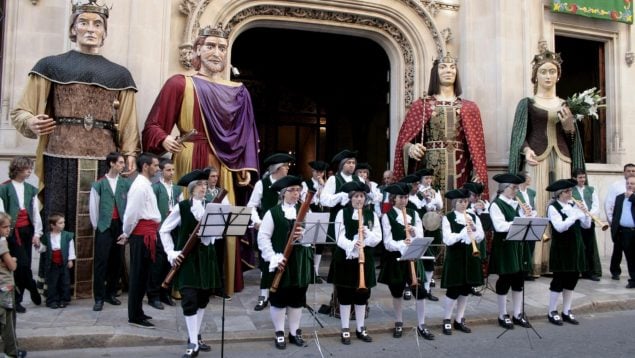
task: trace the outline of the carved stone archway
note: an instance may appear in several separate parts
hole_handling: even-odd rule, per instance
[[[265,3],[260,2],[245,2],[243,7],[230,14],[216,20],[229,33],[244,23],[255,19],[292,22],[313,21],[319,21],[320,26],[349,27],[379,33],[393,42],[397,45],[403,64],[401,82],[403,86],[401,93],[404,106],[408,106],[417,96],[414,85],[417,80],[416,75],[415,47],[403,29],[404,25],[397,22],[388,20],[384,17],[354,11],[349,8],[334,10],[332,6],[328,9],[314,8],[296,5],[293,1],[282,3]],[[187,19],[182,42],[179,46],[179,61],[184,68],[191,69],[192,48],[200,25],[200,18],[213,0],[182,0],[179,9]],[[451,37],[450,29],[439,31],[432,16],[440,9],[458,10],[458,6],[450,5],[441,5],[436,2],[428,0],[398,0],[403,4],[414,10],[428,30],[434,42],[434,55],[444,54],[445,46]]]

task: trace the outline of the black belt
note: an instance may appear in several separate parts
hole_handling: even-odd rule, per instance
[[[82,126],[89,131],[93,128],[112,130],[116,129],[112,121],[104,121],[93,119],[93,117],[88,114],[85,118],[66,117],[62,117],[56,118],[56,122],[60,124],[64,124]]]
[[[635,227],[626,227],[621,226],[618,228],[622,231],[633,232],[635,232]]]

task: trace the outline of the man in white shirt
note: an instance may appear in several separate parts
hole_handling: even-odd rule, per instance
[[[154,176],[159,169],[159,161],[156,155],[148,153],[142,153],[137,160],[137,169],[139,173],[129,189],[128,202],[123,222],[123,232],[118,239],[120,244],[130,243],[130,258],[128,312],[129,325],[144,328],[154,328],[154,324],[148,321],[152,318],[144,314],[142,307],[143,297],[145,293],[150,265],[155,261],[157,234],[161,218],[157,202],[150,179]]]
[[[595,232],[595,223],[591,220],[591,228],[581,228],[583,242],[585,247],[586,271],[581,272],[582,277],[594,281],[599,281],[602,274],[601,265]],[[599,217],[600,211],[598,195],[595,189],[587,184],[587,175],[585,170],[580,168],[573,169],[572,177],[577,183],[572,192],[572,198],[584,204],[585,207],[592,216]]]
[[[629,163],[624,166],[624,180],[618,180],[611,185],[605,200],[605,211],[609,225],[611,225],[614,209],[615,200],[617,196],[625,192],[626,183],[626,179],[632,176],[635,176],[635,164]],[[613,251],[611,257],[610,267],[611,277],[614,280],[618,280],[621,273],[620,265],[621,265],[623,249],[620,241],[613,237],[612,238],[614,245]]]
[[[327,162],[316,160],[318,161],[312,161],[308,163],[312,170],[312,177],[309,179],[302,182],[301,200],[304,201],[309,190],[315,192],[310,207],[311,212],[328,212],[329,208],[321,206],[320,199],[325,183],[324,175],[329,166]],[[325,245],[316,245],[314,260],[315,283],[321,284],[324,280],[319,274],[319,269],[322,255]]]

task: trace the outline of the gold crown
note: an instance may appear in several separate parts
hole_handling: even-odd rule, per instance
[[[434,60],[434,64],[445,63],[452,63],[456,64],[458,60],[457,58],[452,56],[448,51],[445,55],[441,55],[439,58]]]
[[[532,67],[537,68],[546,63],[549,62],[555,63],[559,68],[562,62],[561,54],[553,52],[545,48],[539,53],[540,54],[535,55],[532,61]]]
[[[217,37],[221,38],[228,39],[229,35],[229,32],[223,29],[222,24],[219,23],[215,28],[213,28],[209,25],[199,30],[198,35],[200,37]]]
[[[96,0],[87,0],[87,2],[80,3],[80,1],[75,2],[72,7],[72,13],[86,13],[84,12],[92,13],[96,13],[102,15],[107,19],[109,16],[109,8],[105,5],[99,5]]]

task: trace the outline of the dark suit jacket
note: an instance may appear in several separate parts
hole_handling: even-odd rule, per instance
[[[622,213],[622,208],[625,198],[625,194],[623,193],[616,197],[613,215],[611,222],[611,234],[614,241],[618,240],[619,230],[620,224],[620,220]],[[627,199],[632,203],[631,208],[631,215],[635,220],[635,192]]]

